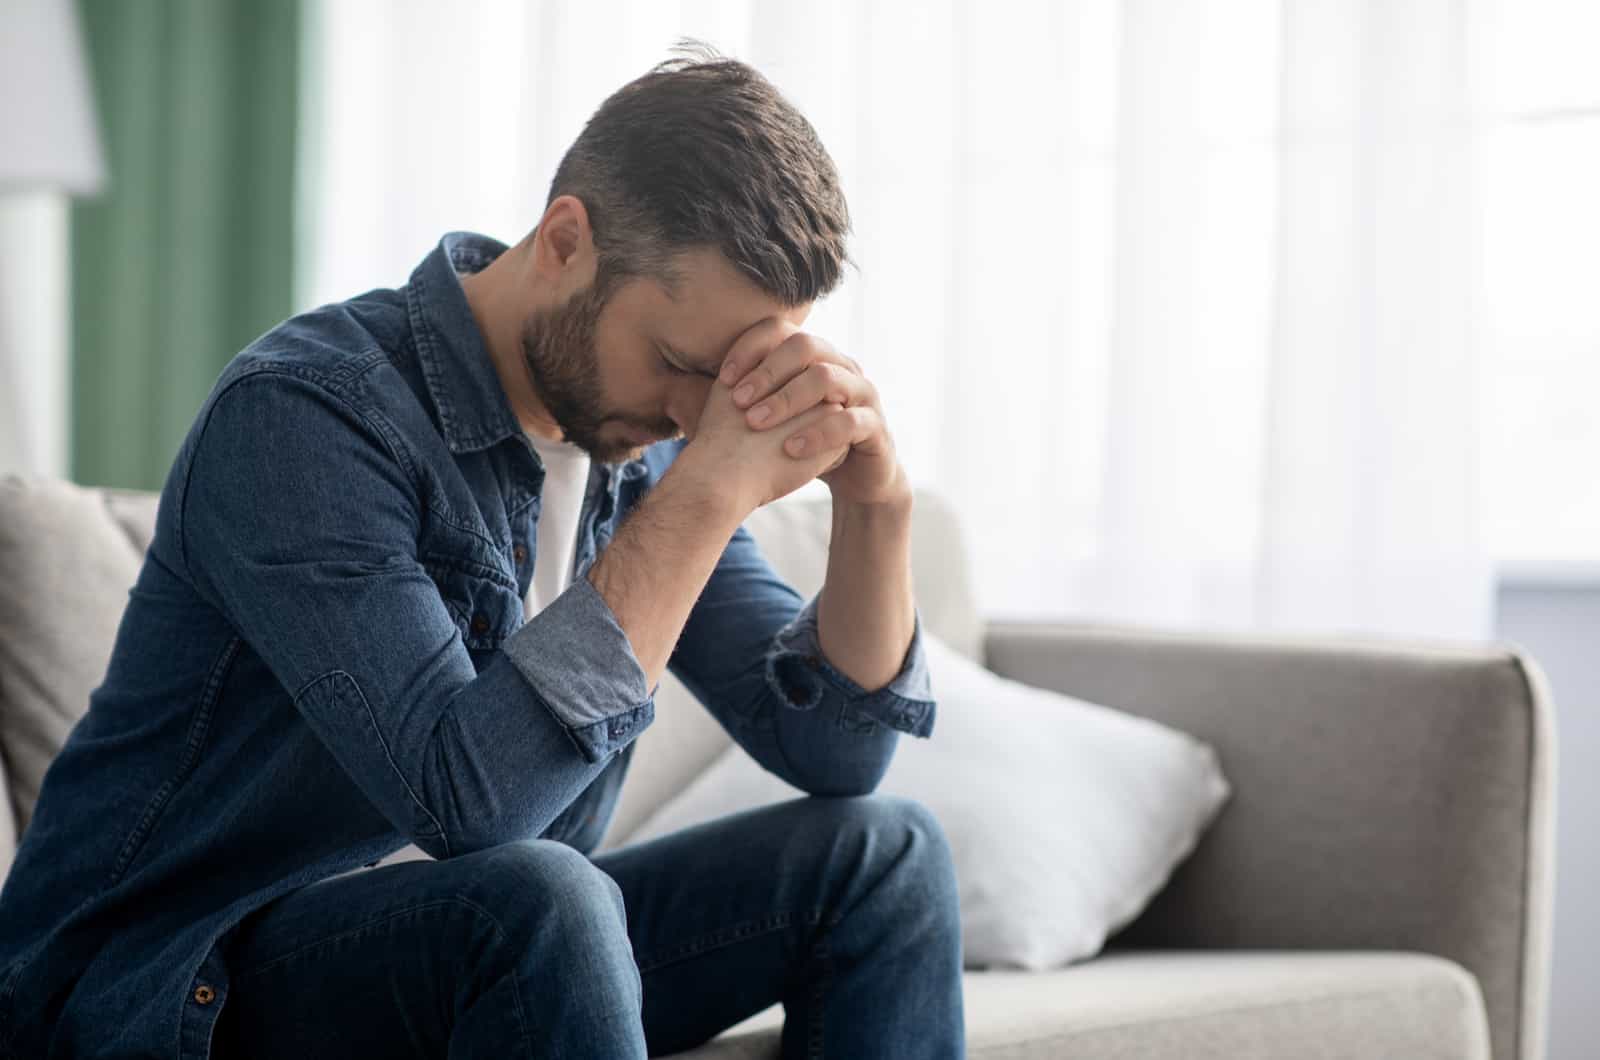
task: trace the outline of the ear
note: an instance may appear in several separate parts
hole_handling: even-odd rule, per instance
[[[550,203],[533,234],[535,271],[553,285],[570,290],[585,286],[594,276],[596,257],[587,211],[581,200],[571,195],[561,195]]]

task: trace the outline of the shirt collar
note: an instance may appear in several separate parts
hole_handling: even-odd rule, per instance
[[[508,248],[498,240],[468,232],[447,233],[411,274],[406,294],[408,312],[422,373],[438,412],[443,436],[452,453],[466,453],[483,449],[522,433],[457,275],[480,271]]]
[[[460,454],[486,449],[512,436],[527,439],[507,397],[460,282],[459,274],[479,272],[509,248],[493,238],[469,232],[450,232],[413,271],[406,290],[408,313],[423,376],[439,414],[442,433],[452,453]],[[592,469],[605,493],[614,499],[622,480],[648,474],[642,458],[615,465],[593,462]]]

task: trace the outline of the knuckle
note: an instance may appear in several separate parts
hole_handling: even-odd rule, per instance
[[[808,351],[803,341],[804,337],[803,333],[796,333],[789,336],[774,346],[766,359],[771,362],[794,364],[803,366],[809,362]]]
[[[805,374],[809,383],[820,391],[832,389],[832,376],[829,365],[825,362],[813,362],[807,369]]]
[[[862,384],[849,369],[831,362],[827,367],[827,396],[842,406],[850,404],[850,394]]]
[[[788,336],[782,344],[807,361],[815,359],[820,343],[817,337],[808,332],[797,330]]]

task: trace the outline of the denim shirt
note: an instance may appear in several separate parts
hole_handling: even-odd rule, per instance
[[[584,575],[632,507],[667,470],[683,442],[656,444],[634,462],[591,465],[570,587],[529,621],[522,610],[534,565],[543,468],[506,399],[459,282],[506,249],[484,237],[454,232],[423,260],[403,289],[375,291],[289,319],[236,356],[224,369],[181,446],[160,497],[155,535],[127,602],[105,678],[50,769],[0,899],[0,1056],[203,1058],[230,985],[224,943],[241,918],[296,887],[371,864],[413,842],[438,859],[540,835],[592,851],[607,827],[638,736],[653,720],[653,691],[612,611]],[[935,717],[918,622],[900,672],[882,689],[867,691],[830,665],[819,649],[815,607],[776,576],[743,528],[733,535],[690,615],[669,666],[749,755],[799,789],[816,794],[865,793],[879,782],[901,732],[929,736]]]

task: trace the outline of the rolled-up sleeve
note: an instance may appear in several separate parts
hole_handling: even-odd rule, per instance
[[[807,601],[776,574],[747,530],[741,527],[733,536],[692,611],[669,667],[757,762],[798,789],[814,794],[863,794],[874,789],[888,767],[901,733],[927,738],[933,731],[936,709],[924,653],[919,615],[899,673],[881,689],[867,690],[831,665],[819,648],[816,596]]]
[[[642,668],[604,600],[583,578],[507,639],[480,672],[419,552],[422,526],[434,513],[393,428],[364,414],[339,391],[297,374],[261,369],[225,384],[210,400],[179,458],[188,461],[176,524],[186,574],[272,672],[307,723],[370,801],[410,840],[438,859],[540,833],[654,717]]]
[[[604,598],[586,577],[580,577],[522,628],[508,638],[501,648],[551,711],[560,719],[587,760],[596,763],[614,754],[652,720],[653,709],[645,675],[632,650],[631,643]]]
[[[813,710],[833,699],[856,716],[868,718],[917,737],[931,737],[936,710],[922,641],[920,615],[915,620],[913,634],[898,673],[882,688],[869,691],[831,665],[821,651],[818,629],[817,612],[819,597],[813,595],[796,617],[776,634],[766,657],[766,678],[771,689],[782,698],[783,705],[792,709]]]

